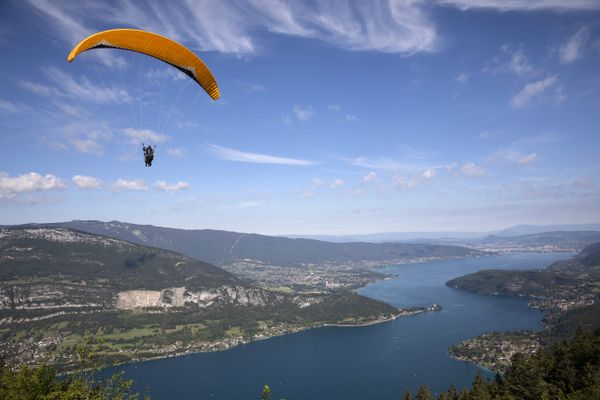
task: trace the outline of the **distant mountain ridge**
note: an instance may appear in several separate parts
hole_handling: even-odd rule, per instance
[[[483,244],[510,245],[508,244],[521,245],[533,245],[537,246],[544,245],[555,245],[572,246],[579,245],[583,247],[596,242],[600,242],[600,231],[551,231],[549,232],[535,233],[516,236],[496,235],[489,235],[480,240],[479,243]]]
[[[556,232],[560,231],[564,232],[579,231],[600,231],[600,223],[590,223],[588,224],[571,224],[549,225],[518,225],[495,233],[496,236],[518,236],[543,233],[548,232]]]
[[[353,242],[357,241],[374,243],[389,242],[425,242],[438,243],[442,244],[446,242],[451,243],[457,243],[475,241],[490,236],[519,236],[557,231],[569,232],[574,231],[600,231],[600,223],[593,223],[589,224],[572,224],[550,225],[517,225],[506,229],[495,231],[445,231],[411,232],[387,232],[364,234],[342,235],[287,235],[287,237],[294,238],[304,238],[335,242]]]
[[[95,234],[99,234],[140,244],[178,252],[186,255],[218,266],[226,265],[240,260],[251,259],[270,264],[294,266],[329,262],[382,261],[424,257],[458,257],[485,253],[463,247],[431,244],[395,243],[368,243],[364,242],[346,243],[334,243],[308,239],[297,239],[214,230],[189,230],[134,224],[116,221],[105,222],[99,221],[71,221],[62,223],[48,224],[35,224],[29,226],[56,226],[65,227]]]

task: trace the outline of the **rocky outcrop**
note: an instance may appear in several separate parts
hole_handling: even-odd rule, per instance
[[[280,303],[286,299],[283,295],[276,294],[257,288],[250,288],[239,286],[223,286],[218,288],[195,291],[188,290],[184,287],[167,288],[159,291],[141,290],[136,290],[122,291],[117,294],[116,307],[120,309],[128,309],[152,307],[161,307],[165,308],[176,307],[182,307],[189,304],[195,304],[202,308],[217,306],[233,305],[238,306],[265,306]]]
[[[32,283],[25,284],[0,285],[0,310],[7,310],[11,309],[18,310],[61,309],[76,308],[94,308],[111,307],[113,295],[109,289],[98,286],[89,286],[83,283],[79,284],[68,284]]]
[[[303,308],[322,302],[322,296],[288,296],[269,292],[259,288],[250,288],[239,286],[223,286],[218,288],[198,291],[188,290],[184,287],[169,288],[158,291],[144,290],[132,290],[118,292],[115,306],[119,309],[128,309],[158,307],[162,308],[179,307],[194,304],[201,308],[205,308],[231,305],[236,306],[256,306],[261,307],[277,305],[288,302],[299,308]]]

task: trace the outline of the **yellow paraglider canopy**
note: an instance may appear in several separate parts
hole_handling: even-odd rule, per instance
[[[73,48],[68,57],[69,63],[81,53],[88,50],[100,48],[115,48],[139,52],[154,57],[179,69],[199,84],[213,100],[217,100],[220,96],[217,84],[211,72],[198,56],[183,45],[158,34],[146,31],[134,29],[113,29],[96,33],[86,38]]]

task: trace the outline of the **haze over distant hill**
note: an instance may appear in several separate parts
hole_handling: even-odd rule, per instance
[[[518,236],[558,231],[570,232],[571,231],[600,231],[600,223],[593,224],[574,224],[552,225],[519,225],[498,231],[477,232],[471,231],[439,231],[417,232],[388,232],[365,234],[343,235],[288,235],[289,237],[298,238],[304,238],[336,242],[352,242],[359,241],[376,243],[385,242],[400,242],[404,241],[411,242],[422,241],[426,242],[431,241],[442,243],[446,241],[452,242],[456,242],[479,239],[490,235],[499,236]]]
[[[508,236],[490,235],[472,243],[479,245],[500,247],[518,249],[520,248],[525,249],[529,248],[531,249],[547,247],[557,250],[561,249],[564,250],[578,251],[591,244],[600,241],[600,231],[555,231],[515,236]]]
[[[572,224],[550,225],[519,225],[494,233],[498,236],[517,236],[535,234],[550,232],[556,232],[560,231],[564,232],[577,231],[600,231],[600,223],[591,223],[589,224]]]
[[[160,227],[149,225],[139,225],[116,221],[107,222],[97,221],[71,221],[57,224],[44,224],[39,226],[61,226],[96,234],[100,234],[136,243],[179,252],[188,256],[217,265],[225,265],[246,259],[257,260],[265,263],[290,266],[332,262],[350,262],[369,261],[380,262],[425,257],[459,257],[484,253],[463,247],[431,244],[395,243],[367,243],[363,242],[345,243],[334,243],[309,239],[297,239],[215,230],[188,230]]]

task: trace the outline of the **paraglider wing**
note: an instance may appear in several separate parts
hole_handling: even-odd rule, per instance
[[[200,58],[184,46],[172,40],[158,34],[146,31],[133,29],[114,29],[99,32],[88,37],[75,46],[68,56],[68,62],[72,61],[80,54],[88,50],[102,48],[113,48],[134,51],[154,57],[175,67],[186,74],[200,85],[214,101],[221,97],[217,84],[212,74]]]

